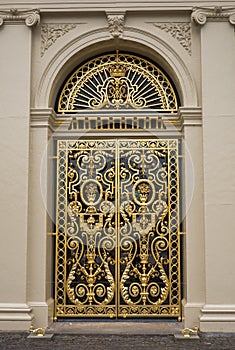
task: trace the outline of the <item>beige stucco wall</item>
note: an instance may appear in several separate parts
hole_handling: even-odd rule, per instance
[[[55,98],[59,88],[67,74],[81,62],[97,54],[120,49],[146,56],[160,64],[173,80],[179,92],[182,104],[177,117],[184,140],[185,155],[182,178],[184,185],[182,202],[185,214],[184,223],[185,233],[183,247],[183,323],[185,327],[199,326],[202,331],[218,331],[227,332],[235,330],[235,318],[234,234],[233,212],[235,208],[234,195],[235,150],[234,137],[235,104],[234,95],[235,56],[233,11],[225,8],[235,6],[234,1],[225,1],[215,4],[224,6],[223,11],[201,10],[199,18],[191,19],[193,6],[215,6],[213,1],[182,2],[178,1],[167,3],[158,1],[138,2],[129,0],[128,5],[121,1],[114,5],[109,1],[89,1],[70,4],[51,1],[32,2],[2,1],[0,5],[0,19],[3,23],[0,29],[0,72],[1,174],[1,197],[0,294],[0,329],[28,329],[30,325],[47,327],[53,319],[53,229],[52,219],[53,214],[54,178],[52,153],[50,139],[53,133],[56,116],[53,110]],[[41,11],[30,24],[27,19],[31,12],[8,12],[12,8],[31,10],[36,7]],[[117,32],[108,26],[107,16],[122,16]]]

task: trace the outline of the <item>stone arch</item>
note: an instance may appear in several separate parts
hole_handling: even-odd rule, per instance
[[[113,40],[107,39],[107,32],[103,28],[102,30],[88,33],[71,41],[54,55],[45,68],[38,85],[35,98],[35,108],[42,108],[53,107],[54,105],[58,89],[62,84],[64,80],[74,67],[93,56],[118,49],[125,50],[150,58],[153,62],[157,62],[168,74],[174,83],[178,92],[181,101],[181,105],[185,107],[198,106],[198,100],[196,86],[188,65],[178,52],[168,43],[158,37],[139,29],[131,29],[125,30],[125,37],[122,39],[117,39]]]
[[[39,113],[41,113],[40,109],[51,107],[53,108],[58,91],[66,77],[76,66],[94,56],[119,49],[119,50],[128,51],[138,55],[148,57],[151,61],[155,62],[167,72],[174,84],[178,92],[182,106],[187,107],[196,107],[198,104],[197,92],[194,80],[188,64],[188,56],[182,54],[182,49],[179,53],[176,48],[177,45],[172,45],[161,38],[142,30],[133,28],[125,29],[125,34],[123,39],[109,39],[107,33],[107,29],[102,29],[98,31],[92,31],[70,41],[54,54],[51,50],[52,57],[48,56],[48,62],[43,71],[35,92],[36,94],[34,105],[34,109],[39,109]]]

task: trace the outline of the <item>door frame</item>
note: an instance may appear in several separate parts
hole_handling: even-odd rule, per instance
[[[138,138],[136,137],[145,139],[149,137],[151,132],[151,137],[163,138],[167,138],[171,139],[175,138],[177,139],[181,139],[181,133],[177,126],[173,125],[172,120],[176,118],[172,115],[157,115],[157,116],[161,121],[164,120],[164,128],[159,128],[154,130],[150,130],[139,128],[139,130],[116,130],[115,132],[112,130],[107,130],[105,127],[102,131],[92,130],[78,130],[74,123],[74,119],[70,118],[69,122],[67,123],[67,127],[63,124],[62,128],[59,128],[53,136],[53,142],[59,139],[70,139],[76,137],[80,139],[88,138],[99,137],[110,139],[114,137],[123,138]],[[144,117],[144,113],[132,113],[131,114],[129,110],[129,115],[132,119],[134,114],[141,115]],[[179,177],[182,177],[181,170],[181,166],[179,162]],[[123,118],[122,113],[118,113],[119,116]],[[107,120],[111,116],[105,116]],[[181,199],[179,202],[179,208],[181,205]],[[156,112],[151,115],[156,116]],[[75,128],[71,127],[71,125],[75,125]],[[179,229],[179,233],[181,233],[182,229]],[[178,313],[176,317],[181,317]],[[86,118],[90,118],[87,115]],[[181,268],[183,265],[181,262]],[[117,115],[117,113],[114,114]],[[104,114],[101,115],[104,116]],[[178,220],[181,221],[181,219]]]

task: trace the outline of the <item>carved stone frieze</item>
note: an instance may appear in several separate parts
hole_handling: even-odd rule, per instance
[[[207,22],[207,19],[210,19],[216,21],[228,20],[231,24],[235,25],[235,8],[229,8],[231,9],[225,8],[220,7],[222,6],[217,6],[213,8],[194,8],[190,18],[198,24],[203,25]]]
[[[110,36],[113,38],[121,38],[123,34],[125,17],[124,18],[124,14],[108,14],[107,12],[107,17],[109,28]]]
[[[184,23],[176,23],[171,22],[167,23],[154,23],[155,27],[156,27],[168,33],[180,43],[187,52],[191,55],[191,25],[192,24],[183,22]]]
[[[71,30],[77,27],[77,24],[43,24],[41,27],[41,56],[43,56],[46,50],[55,43],[58,39],[67,33]]]
[[[37,9],[25,11],[20,11],[16,9],[9,9],[11,10],[0,11],[0,26],[3,25],[4,22],[7,22],[16,23],[24,21],[27,26],[30,27],[31,27],[39,23],[40,21],[40,13]]]

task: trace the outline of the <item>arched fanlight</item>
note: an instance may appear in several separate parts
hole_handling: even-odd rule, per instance
[[[178,107],[177,95],[175,89],[170,81],[164,73],[157,66],[143,58],[131,54],[121,53],[117,52],[100,56],[89,61],[78,68],[67,80],[62,88],[55,108],[58,113],[76,113],[80,110],[97,110],[109,108],[114,110],[123,109],[153,109],[159,112],[173,112],[177,111]]]

